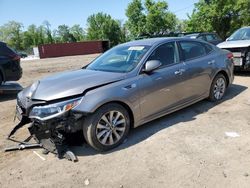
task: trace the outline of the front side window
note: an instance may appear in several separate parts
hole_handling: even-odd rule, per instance
[[[204,46],[199,42],[180,42],[181,52],[182,50],[182,55],[184,59],[184,61],[186,61],[200,57],[206,55],[206,50],[205,46]]]
[[[175,43],[171,42],[172,43],[167,43],[160,46],[155,49],[152,53],[148,59],[149,60],[158,60],[162,63],[162,67],[177,63],[178,61],[178,56]]]
[[[106,52],[102,55],[93,61],[86,69],[93,70],[101,71],[114,72],[118,72],[123,73],[128,72],[134,69],[138,64],[150,47],[151,46],[147,46],[139,45],[137,46],[117,46]]]

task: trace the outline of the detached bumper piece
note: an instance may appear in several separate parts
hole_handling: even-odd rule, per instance
[[[22,142],[17,146],[5,149],[5,151],[10,151],[23,149],[36,147],[40,147],[44,148],[44,155],[50,152],[57,155],[59,159],[65,158],[74,162],[78,161],[78,160],[74,153],[71,151],[69,149],[67,142],[66,134],[75,132],[81,130],[82,124],[82,115],[76,114],[71,114],[66,117],[56,118],[51,120],[45,121],[34,120],[28,128],[31,135],[35,140],[38,144],[30,144],[26,142]],[[20,128],[31,121],[23,116],[21,121],[18,125],[14,127],[9,136],[9,139],[12,140],[10,137]]]

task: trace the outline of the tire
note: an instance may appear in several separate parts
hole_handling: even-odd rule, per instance
[[[92,114],[86,117],[83,127],[83,132],[85,139],[90,146],[99,151],[105,151],[110,150],[121,144],[124,140],[128,134],[130,127],[130,119],[129,115],[127,111],[123,106],[116,103],[110,103],[99,108]],[[112,118],[112,121],[109,119]]]
[[[227,87],[227,81],[224,75],[219,73],[214,79],[211,85],[210,90],[209,98],[208,99],[213,102],[219,101],[224,97]]]

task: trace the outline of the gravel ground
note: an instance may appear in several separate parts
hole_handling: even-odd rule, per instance
[[[15,106],[15,95],[0,95],[0,177],[0,187],[98,187],[114,187],[118,188],[125,187],[195,187],[199,188],[204,187],[220,188],[225,187],[250,187],[250,89],[250,73],[235,76],[234,84],[228,89],[225,99],[216,105],[205,100],[189,107],[146,124],[131,131],[126,142],[110,152],[102,153],[97,152],[85,144],[73,147],[73,151],[78,155],[79,162],[75,163],[65,160],[59,160],[53,154],[43,155],[40,149],[34,149],[7,153],[3,152],[4,147],[14,144],[5,139],[10,130],[14,126],[13,117]],[[21,62],[24,71],[23,78],[19,81],[24,87],[29,85],[34,81],[48,75],[58,72],[77,69],[89,62],[98,55],[66,57],[26,61]],[[17,139],[23,139],[28,135],[26,126],[17,133]],[[36,155],[34,151],[43,157],[44,161]]]

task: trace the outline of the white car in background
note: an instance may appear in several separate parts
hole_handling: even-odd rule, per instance
[[[226,49],[232,52],[234,57],[234,62],[235,70],[250,70],[250,26],[248,27],[244,27],[239,29],[232,34],[226,41],[221,43],[217,45],[219,48]]]

